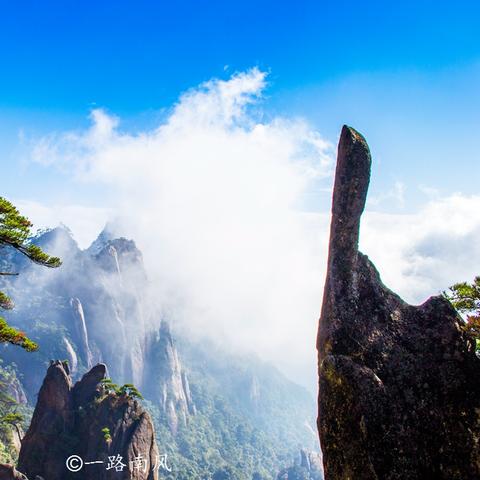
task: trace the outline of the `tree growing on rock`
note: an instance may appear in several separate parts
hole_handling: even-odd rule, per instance
[[[143,397],[137,388],[132,384],[125,384],[121,386],[115,384],[110,378],[106,378],[101,381],[102,388],[105,395],[115,395],[119,397],[126,398],[134,398],[143,399]]]
[[[471,284],[464,282],[458,283],[449,288],[449,292],[444,293],[445,297],[449,300],[458,312],[466,315],[464,329],[473,336],[476,342],[476,348],[477,352],[480,352],[480,276],[476,276]]]
[[[21,215],[17,208],[11,202],[0,196],[0,252],[7,248],[12,248],[26,256],[34,263],[51,268],[55,268],[61,266],[61,260],[57,257],[51,256],[46,253],[39,247],[30,242],[32,224],[26,217]],[[9,325],[5,319],[0,316],[0,343],[10,343],[21,347],[28,351],[34,351],[38,349],[38,345],[27,337],[25,333],[20,331]],[[12,299],[3,292],[0,291],[0,309],[7,310],[11,310],[14,306]],[[1,271],[0,276],[6,276],[16,275],[19,273]]]

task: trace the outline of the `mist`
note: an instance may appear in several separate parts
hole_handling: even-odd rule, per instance
[[[107,210],[119,234],[134,239],[144,255],[145,263],[156,301],[175,327],[197,339],[209,338],[230,349],[255,353],[274,364],[291,378],[313,390],[316,385],[316,363],[315,340],[325,274],[330,202],[328,196],[311,207],[311,192],[331,189],[335,152],[333,145],[303,119],[270,117],[261,109],[264,92],[268,85],[266,73],[254,68],[225,80],[214,79],[184,93],[155,128],[134,134],[122,130],[120,118],[100,109],[91,111],[91,126],[85,130],[55,133],[36,142],[31,157],[48,168],[56,168],[75,178],[79,186],[92,183],[109,191],[109,205],[98,205],[103,219]],[[372,203],[362,225],[361,247],[376,263],[386,283],[412,302],[420,302],[456,281],[473,277],[480,255],[480,250],[475,249],[457,263],[452,252],[465,252],[471,238],[480,231],[479,198],[459,195],[442,199],[432,197],[415,215],[376,213]]]
[[[303,121],[277,118],[263,120],[257,104],[267,83],[265,73],[255,69],[236,75],[227,81],[213,80],[183,94],[161,124],[152,130],[133,135],[120,130],[118,119],[101,110],[91,112],[92,125],[87,131],[53,135],[38,142],[33,155],[36,160],[71,172],[81,182],[97,182],[100,187],[105,184],[115,197],[117,229],[130,238],[134,238],[145,257],[145,265],[162,309],[175,326],[199,338],[207,336],[231,348],[256,352],[302,383],[312,383],[315,360],[315,333],[320,304],[324,263],[321,230],[317,216],[301,211],[309,188],[322,182],[329,184],[333,162],[333,147]]]

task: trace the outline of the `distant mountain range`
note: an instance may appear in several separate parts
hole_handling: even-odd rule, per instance
[[[133,383],[145,397],[144,404],[153,416],[160,449],[169,454],[173,468],[170,479],[221,479],[255,480],[280,478],[294,480],[298,478],[320,479],[321,473],[316,466],[318,443],[315,422],[316,403],[306,390],[287,379],[275,368],[251,356],[232,355],[210,342],[200,342],[175,332],[168,318],[162,317],[144,267],[142,255],[132,240],[115,237],[107,227],[87,250],[80,250],[66,226],[43,232],[31,240],[50,253],[61,256],[64,264],[59,269],[49,270],[32,264],[19,253],[6,250],[0,260],[3,268],[20,272],[18,277],[0,278],[1,286],[17,303],[8,316],[9,323],[21,329],[40,345],[39,352],[29,353],[10,345],[1,345],[0,353],[4,366],[16,374],[14,397],[21,403],[35,404],[37,393],[51,359],[67,360],[73,377],[77,379],[95,364],[101,362],[107,365],[109,376],[117,383]]]

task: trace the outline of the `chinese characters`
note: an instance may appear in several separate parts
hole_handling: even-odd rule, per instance
[[[127,463],[124,463],[124,458],[119,454],[108,456],[108,461],[98,460],[85,462],[79,455],[72,455],[67,458],[66,462],[66,466],[69,471],[75,473],[81,471],[86,466],[97,464],[105,465],[105,470],[109,471],[122,472],[127,468]],[[143,455],[138,455],[128,462],[130,472],[137,471],[147,472],[149,461]],[[153,472],[161,470],[171,472],[172,469],[168,462],[168,457],[166,453],[157,455],[154,463],[151,468]]]

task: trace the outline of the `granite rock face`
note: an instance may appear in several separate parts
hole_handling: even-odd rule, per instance
[[[147,376],[150,381],[145,383],[145,392],[148,398],[156,398],[161,413],[166,420],[171,433],[176,434],[180,425],[187,425],[189,417],[196,414],[196,407],[192,399],[188,378],[182,367],[169,325],[166,321],[162,321],[158,333],[150,340],[147,350],[147,356],[149,362],[146,368]]]
[[[73,386],[70,376],[68,366],[65,362],[56,361],[51,363],[40,391],[30,427],[22,441],[22,446],[19,457],[18,469],[32,479],[40,476],[49,480],[75,479],[80,480],[123,480],[157,480],[158,474],[154,467],[158,460],[158,453],[153,425],[150,416],[137,401],[127,396],[104,392],[101,382],[106,376],[106,366],[98,363]],[[71,455],[78,455],[85,463],[80,471],[72,472],[67,469],[66,462]],[[104,462],[100,463],[87,464],[87,462]],[[111,458],[116,459],[112,464]],[[108,429],[107,436],[104,429]]]
[[[340,137],[333,199],[328,266],[317,344],[319,359],[319,428],[326,480],[429,480],[471,480],[480,478],[480,361],[475,353],[473,340],[462,330],[462,321],[448,301],[440,296],[432,297],[420,306],[411,306],[383,285],[378,272],[368,257],[358,251],[360,217],[364,209],[370,177],[371,158],[365,139],[353,129],[344,126]]]

